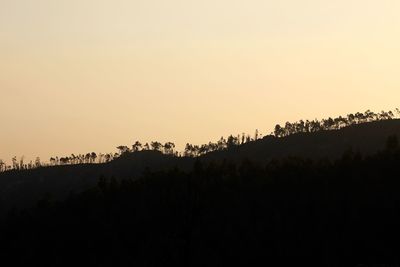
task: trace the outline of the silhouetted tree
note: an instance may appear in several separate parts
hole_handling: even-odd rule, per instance
[[[274,134],[276,137],[283,137],[284,135],[284,130],[278,123],[275,127]]]
[[[105,154],[104,158],[105,156],[105,161],[108,162],[110,162],[112,159],[112,154],[110,153],[106,154]]]
[[[160,142],[156,141],[152,141],[154,142],[151,142],[151,146],[152,150],[157,151],[161,151],[161,150],[163,146]]]
[[[18,165],[17,158],[15,155],[12,159],[12,168],[16,170],[17,168],[18,170]]]
[[[168,142],[164,144],[164,150],[165,154],[173,155],[174,153],[175,144],[171,142]]]
[[[97,154],[94,152],[92,152],[91,155],[90,159],[91,157],[91,163],[95,163],[95,162],[97,158]]]
[[[222,150],[226,149],[227,145],[227,143],[224,137],[221,137],[219,141],[217,142],[218,148],[218,150]]]
[[[239,140],[238,138],[233,136],[234,135],[230,135],[227,140],[226,143],[227,149],[231,149],[239,145]],[[258,137],[258,132],[257,135]]]
[[[132,146],[132,150],[133,152],[137,152],[141,150],[142,146],[142,144],[138,141],[136,141]]]
[[[35,167],[38,168],[42,166],[41,162],[40,157],[36,157],[35,162]]]
[[[0,172],[2,172],[6,170],[6,165],[4,161],[0,159]]]
[[[144,150],[150,150],[150,147],[148,143],[145,143],[144,147],[143,145]]]
[[[118,151],[119,149],[119,154],[122,155],[129,152],[129,148],[126,146],[121,146],[123,145],[117,147]]]
[[[255,136],[254,140],[257,141],[259,137],[259,132],[257,128],[255,132]]]

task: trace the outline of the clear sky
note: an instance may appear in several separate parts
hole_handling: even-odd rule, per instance
[[[254,132],[257,127],[262,133],[269,133],[275,124],[291,120],[320,118],[371,109],[376,111],[392,109],[398,106],[400,97],[400,1],[396,0],[273,0],[34,0],[0,0],[0,157],[9,163],[12,156],[40,157],[45,161],[51,156],[61,156],[92,151],[111,152],[118,145],[130,145],[136,140],[175,141],[181,148],[186,142],[201,143],[216,139],[223,135]]]

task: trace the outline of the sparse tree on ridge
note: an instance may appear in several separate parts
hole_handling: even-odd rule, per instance
[[[275,126],[274,135],[277,137],[283,137],[297,133],[306,132],[317,132],[323,130],[338,130],[351,125],[358,124],[375,121],[384,120],[390,120],[396,117],[395,113],[400,117],[400,110],[396,109],[396,112],[391,111],[387,112],[383,111],[377,114],[369,110],[363,113],[358,112],[354,114],[350,114],[345,117],[340,116],[336,118],[330,118],[321,120],[323,121],[316,120],[308,121],[304,122],[303,120],[294,123],[286,122],[285,127],[281,127],[279,124]]]
[[[189,144],[188,142],[185,147],[184,154],[185,157],[192,157],[193,155],[193,145]]]
[[[222,150],[226,149],[227,145],[227,143],[224,137],[221,137],[219,141],[217,143],[218,150]]]
[[[41,163],[40,157],[36,157],[35,162],[35,167],[37,168],[41,167],[42,164]]]
[[[94,152],[92,152],[91,155],[90,159],[91,157],[91,163],[95,163],[97,158],[97,154]]]
[[[141,150],[142,148],[142,144],[138,141],[136,141],[132,146],[132,150],[133,152],[137,152]]]
[[[19,163],[20,161],[19,165],[19,169],[24,169],[24,156],[21,157]]]
[[[165,154],[171,155],[175,153],[174,152],[175,144],[172,142],[168,142],[164,144],[164,150]]]
[[[112,154],[110,153],[109,153],[104,156],[105,160],[105,162],[110,162],[112,158]]]
[[[123,145],[117,147],[118,151],[119,149],[119,154],[122,155],[129,152],[129,148],[126,146],[121,146]]]
[[[230,135],[227,140],[226,143],[227,149],[230,149],[234,147],[239,145],[239,140],[238,138],[233,136],[234,135]],[[257,133],[256,135],[258,135]]]
[[[0,172],[2,172],[6,170],[6,165],[4,161],[0,159]]]
[[[148,151],[149,149],[150,151],[150,145],[148,143],[145,143],[144,147],[143,145],[143,149]]]
[[[163,146],[160,142],[156,141],[154,141],[150,143],[152,150],[157,151],[161,151],[163,147]]]
[[[17,158],[15,155],[12,159],[12,168],[16,170],[17,168],[18,170],[18,165]]]

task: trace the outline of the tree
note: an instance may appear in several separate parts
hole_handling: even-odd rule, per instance
[[[257,128],[255,132],[255,136],[254,140],[257,141],[259,137],[259,132]]]
[[[185,147],[184,154],[185,157],[192,157],[193,155],[193,145],[189,144],[188,142]]]
[[[147,143],[143,146],[144,150],[150,150],[150,147],[148,143]]]
[[[142,144],[138,141],[136,141],[132,146],[132,151],[135,152],[140,151],[142,148]]]
[[[202,155],[203,155],[209,152],[210,150],[210,146],[206,144],[204,144],[200,146],[199,150],[199,154]]]
[[[107,154],[103,157],[105,157],[105,161],[108,162],[110,162],[112,158],[112,154],[110,153]]]
[[[218,148],[218,150],[222,150],[226,149],[227,145],[227,143],[225,139],[223,138],[225,137],[221,137],[219,141],[217,142]]]
[[[363,121],[364,115],[362,113],[358,112],[354,115],[355,117],[356,124],[362,123]]]
[[[351,114],[347,115],[347,120],[349,125],[353,125],[355,122],[355,115],[354,114]]]
[[[18,165],[17,158],[15,155],[12,159],[12,168],[14,169],[18,169]]]
[[[389,111],[388,114],[388,119],[393,119],[395,116],[393,112],[391,111]]]
[[[61,157],[60,160],[61,165],[64,165],[69,164],[69,158],[67,157]]]
[[[5,162],[4,161],[0,159],[0,172],[6,171],[4,170],[6,169]]]
[[[230,135],[228,138],[226,143],[227,149],[231,149],[236,146],[237,146],[239,142],[236,136],[235,138],[233,135]],[[255,135],[258,136],[258,133]]]
[[[92,152],[91,155],[91,163],[95,163],[97,156],[98,155],[94,152]]]
[[[327,119],[322,121],[323,126],[324,130],[331,130],[335,125],[336,124],[334,120],[330,117]]]
[[[374,113],[369,110],[367,110],[364,114],[364,119],[365,117],[366,121],[374,121],[375,119],[375,113]]]
[[[175,144],[172,142],[168,142],[164,144],[164,148],[165,154],[169,154],[170,155],[174,154],[174,152]]]
[[[246,143],[248,143],[252,141],[250,135],[247,135],[246,138]]]
[[[129,148],[126,146],[120,145],[122,146],[118,146],[117,149],[119,150],[119,154],[122,155],[129,152]]]
[[[20,169],[24,169],[24,157],[23,155],[20,159],[19,168]]]
[[[298,132],[305,132],[305,122],[302,120],[301,120],[297,123],[296,127],[297,125],[296,130]]]
[[[41,167],[42,164],[41,163],[40,157],[36,157],[35,162],[35,167],[37,168]]]
[[[151,146],[152,150],[157,151],[161,151],[163,145],[159,142],[157,141],[153,141],[155,142],[151,142]]]

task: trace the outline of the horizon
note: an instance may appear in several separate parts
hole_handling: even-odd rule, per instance
[[[276,124],[303,119],[322,119],[370,109],[377,112],[396,108],[400,93],[400,80],[396,71],[400,61],[400,34],[399,1],[379,1],[343,0],[326,3],[315,0],[299,2],[294,0],[274,1],[186,1],[96,1],[54,1],[5,0],[0,3],[0,89],[0,120],[3,126],[0,136],[0,159],[10,163],[13,156],[34,160],[37,156],[46,162],[50,157],[91,152],[113,152],[118,145],[130,145],[135,141],[174,141],[181,150],[186,143],[203,144],[231,134],[252,133],[257,129],[265,135],[271,132]]]

